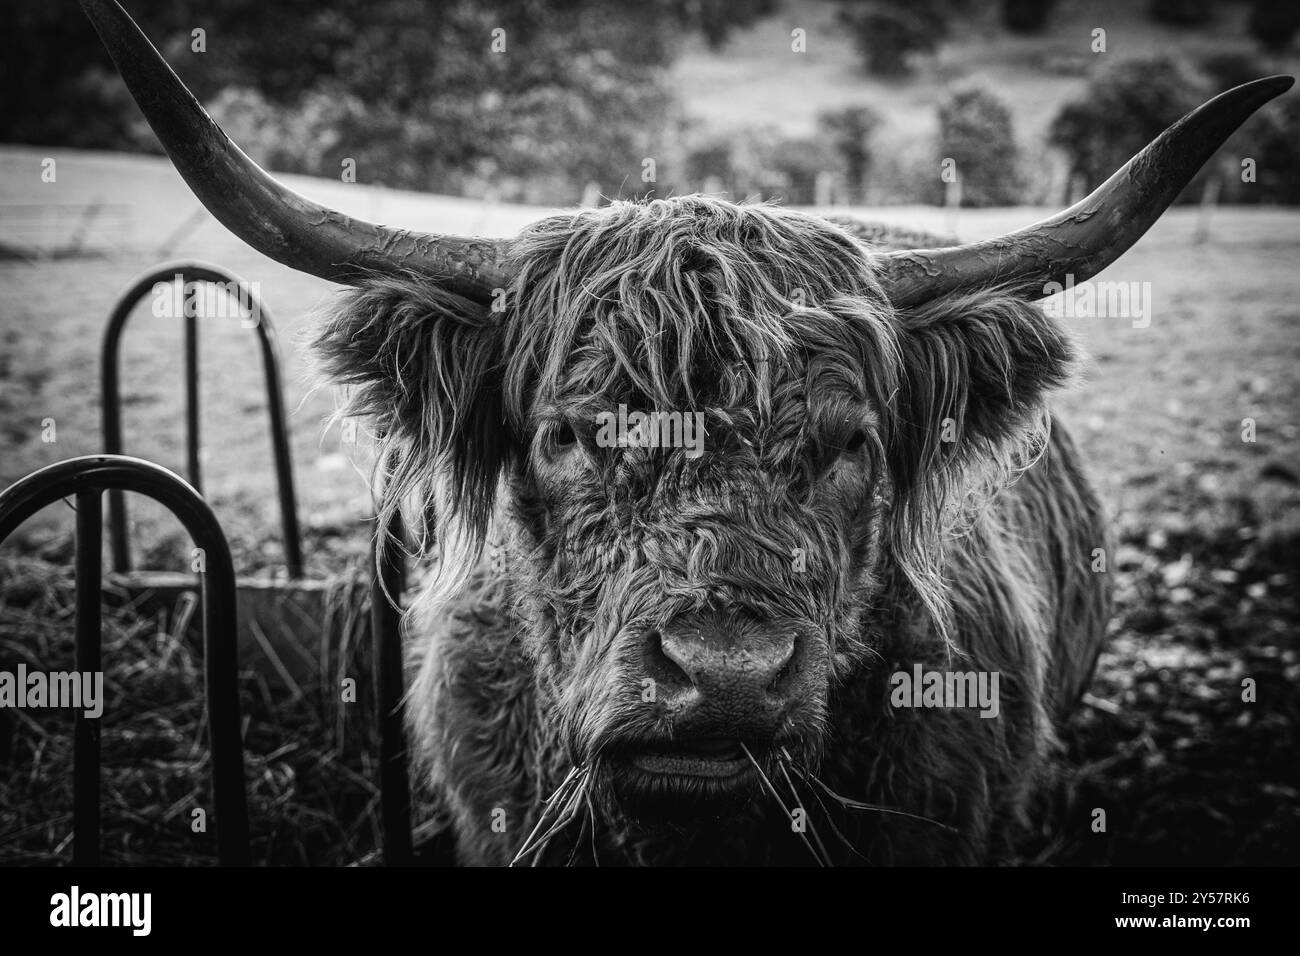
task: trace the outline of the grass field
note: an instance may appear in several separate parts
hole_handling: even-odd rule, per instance
[[[1113,639],[1089,700],[1066,733],[1065,776],[1042,832],[1025,850],[1025,860],[1048,863],[1292,863],[1300,861],[1300,657],[1297,547],[1300,541],[1300,212],[1259,208],[1218,210],[1205,242],[1196,242],[1197,211],[1174,210],[1101,279],[1149,284],[1152,312],[1145,329],[1126,318],[1064,318],[1093,355],[1082,385],[1054,403],[1079,443],[1114,520],[1120,544],[1110,563],[1120,598]],[[335,406],[328,389],[311,390],[300,340],[332,287],[282,268],[239,244],[208,217],[192,220],[197,205],[164,160],[60,152],[58,185],[39,184],[39,161],[49,151],[15,148],[0,150],[0,203],[63,203],[73,212],[10,220],[5,235],[48,248],[63,242],[80,206],[97,200],[118,205],[86,234],[87,258],[0,263],[0,486],[47,463],[101,450],[97,352],[105,317],[129,277],[166,256],[212,260],[259,284],[282,341],[294,459],[309,568],[317,575],[356,567],[366,549],[366,453],[323,425]],[[248,742],[266,814],[258,858],[273,862],[348,862],[373,847],[373,794],[361,784],[370,769],[354,738],[336,737],[325,709],[287,718],[266,700]],[[240,573],[277,569],[281,559],[261,378],[252,333],[230,319],[202,323],[205,491],[230,537]],[[32,652],[27,644],[67,653],[66,583],[43,562],[66,565],[71,555],[71,510],[52,507],[6,544],[0,593],[0,667]],[[141,309],[129,326],[124,357],[126,451],[181,471],[184,459],[179,325]],[[294,185],[317,199],[369,218],[422,228],[504,235],[543,212],[298,179]],[[0,859],[51,860],[29,848],[35,835],[57,839],[68,809],[57,794],[34,810],[24,802],[61,771],[49,727],[24,719],[3,758],[23,785],[0,798]],[[973,240],[1023,225],[1045,210],[938,211],[895,207],[880,217]],[[172,814],[202,778],[202,749],[168,731],[152,743],[167,750],[133,786],[171,786],[158,811]],[[132,513],[138,565],[159,569],[184,568],[189,546],[172,518],[135,502]],[[156,710],[139,708],[140,721],[175,713],[174,688]],[[1093,807],[1108,808],[1108,833],[1088,829]],[[1241,703],[1242,679],[1257,681],[1257,703]],[[56,421],[57,442],[42,442],[42,421]],[[337,816],[369,821],[340,835]],[[1243,418],[1255,421],[1256,441],[1242,441]],[[124,621],[122,642],[145,640]],[[118,858],[137,859],[142,849],[131,846]],[[34,574],[48,586],[17,585]]]

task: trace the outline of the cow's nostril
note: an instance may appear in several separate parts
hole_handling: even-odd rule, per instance
[[[646,633],[644,649],[648,675],[656,680],[688,688],[693,684],[690,674],[680,662],[674,658],[666,646],[661,633],[657,630],[651,630]]]
[[[691,647],[678,635],[672,635],[666,638],[662,635],[656,632],[654,638],[660,654],[674,669],[686,677],[688,681],[692,680],[692,672],[700,665],[698,649]]]
[[[791,641],[788,653],[784,661],[766,689],[771,693],[780,693],[782,688],[788,684],[796,669],[796,655],[797,639]]]

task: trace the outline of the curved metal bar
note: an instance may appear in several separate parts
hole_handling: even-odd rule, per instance
[[[183,286],[197,281],[236,287],[241,301],[253,309],[262,358],[278,487],[286,566],[292,579],[303,577],[303,563],[289,444],[282,396],[277,343],[270,314],[247,282],[218,266],[198,261],[178,261],[157,266],[131,282],[114,307],[105,330],[101,354],[101,386],[104,452],[115,455],[122,453],[119,363],[120,339],[125,323],[138,303],[160,283],[180,280]],[[194,316],[186,316],[187,453],[191,485],[199,489],[198,436],[199,410],[197,352]],[[122,491],[114,489],[109,492],[109,524],[113,570],[124,573],[130,566],[125,503]]]
[[[197,491],[172,472],[148,461],[116,455],[95,455],[60,461],[30,474],[0,493],[0,543],[30,516],[64,497],[77,498],[77,666],[98,669],[102,633],[99,626],[99,569],[101,544],[98,504],[103,490],[123,489],[153,497],[179,519],[203,554],[203,627],[206,695],[213,771],[213,793],[219,861],[227,866],[251,864],[239,701],[235,575],[230,549],[215,515]],[[95,861],[98,856],[98,728],[84,729],[78,714],[74,766],[74,831],[76,862]]]

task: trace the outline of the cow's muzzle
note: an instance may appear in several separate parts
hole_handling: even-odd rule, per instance
[[[825,699],[828,652],[816,627],[718,615],[684,618],[639,633],[635,684],[645,689],[642,705],[653,709],[655,732],[615,741],[602,754],[626,808],[674,817],[702,811],[717,813],[725,804],[747,801],[779,747],[800,749],[799,740],[819,725],[817,702]]]
[[[646,677],[654,681],[655,699],[671,723],[676,738],[683,739],[762,741],[776,737],[784,717],[797,705],[803,684],[812,676],[807,662],[810,641],[793,628],[767,624],[710,621],[706,619],[681,622],[645,633],[641,656]]]

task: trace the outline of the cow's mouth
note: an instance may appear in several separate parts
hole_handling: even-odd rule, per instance
[[[761,761],[767,748],[733,738],[697,738],[671,740],[640,740],[607,753],[602,765],[614,796],[628,815],[645,823],[660,821],[683,821],[690,818],[716,818],[741,809],[753,798],[759,779],[754,763],[745,752],[746,747]]]
[[[652,746],[629,751],[625,759],[636,769],[647,774],[704,778],[720,780],[744,775],[753,765],[745,753],[739,740],[712,738],[682,742],[670,748]]]

